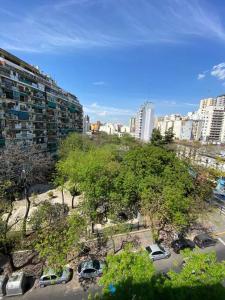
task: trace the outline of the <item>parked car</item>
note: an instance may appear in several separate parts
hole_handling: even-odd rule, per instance
[[[150,257],[153,261],[167,258],[171,255],[170,254],[169,250],[164,248],[160,245],[156,244],[152,244],[154,245],[147,246],[146,249],[148,252]]]
[[[193,250],[195,247],[195,243],[192,241],[188,239],[182,238],[183,239],[178,239],[173,241],[171,244],[171,246],[176,254],[179,254],[181,250],[183,250],[187,248]]]
[[[213,246],[217,243],[217,240],[211,237],[207,234],[200,234],[196,236],[195,236],[194,240],[193,240],[196,245],[201,248],[203,248]]]
[[[23,272],[16,272],[12,273],[8,280],[7,284],[6,285],[6,296],[9,296],[22,295],[25,291],[27,280],[27,278]]]
[[[43,273],[39,280],[39,285],[40,287],[44,287],[49,285],[60,284],[62,283],[63,284],[67,283],[70,279],[72,274],[72,270],[68,267],[64,267],[62,271],[61,272],[57,272],[52,269],[48,269],[45,271]]]
[[[97,260],[89,260],[83,261],[79,264],[78,269],[78,274],[80,279],[87,279],[94,278],[102,275],[103,265],[104,267],[105,263],[96,259]]]

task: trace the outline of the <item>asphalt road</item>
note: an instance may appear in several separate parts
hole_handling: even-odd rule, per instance
[[[84,300],[88,299],[88,295],[90,292],[94,294],[102,289],[96,286],[92,286],[86,291],[76,285],[74,287],[73,282],[77,280],[75,280],[74,278],[71,282],[65,285],[59,285],[46,287],[42,289],[38,288],[31,290],[22,296],[10,297],[11,300],[59,300],[63,299],[68,300]],[[171,251],[171,254],[170,258],[154,262],[156,269],[160,272],[166,272],[170,269],[179,270],[181,267],[182,259],[181,255],[178,255]],[[213,247],[209,247],[204,249],[196,249],[193,251],[207,252],[216,251],[217,257],[219,261],[225,260],[225,232],[220,234],[217,238],[219,239],[217,244]]]

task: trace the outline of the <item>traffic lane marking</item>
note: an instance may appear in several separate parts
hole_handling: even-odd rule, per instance
[[[225,244],[224,240],[223,240],[220,238],[217,239],[225,246]]]

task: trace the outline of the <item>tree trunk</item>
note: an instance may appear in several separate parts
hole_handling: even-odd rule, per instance
[[[74,203],[75,195],[73,195],[72,198],[72,209],[76,208],[74,207]]]
[[[116,249],[115,242],[113,238],[113,236],[111,236],[111,238],[113,246],[113,250],[114,254],[116,253]]]
[[[13,209],[12,200],[10,203],[10,210],[5,221],[5,225],[4,228],[5,226],[4,231],[4,239],[5,241],[7,237],[8,227],[9,220],[12,214]]]
[[[25,188],[25,192],[26,204],[26,210],[23,221],[22,230],[22,236],[25,237],[26,237],[27,225],[27,221],[30,209],[31,203],[31,201],[30,201],[28,193],[27,188]]]
[[[93,235],[94,231],[94,223],[92,221],[91,226],[91,232]]]
[[[64,190],[62,186],[61,190],[62,200],[62,201],[63,206],[65,202],[64,195]]]

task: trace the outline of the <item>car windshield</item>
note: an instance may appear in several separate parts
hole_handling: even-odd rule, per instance
[[[100,269],[100,264],[98,260],[94,260],[93,263],[93,267],[98,270]]]

